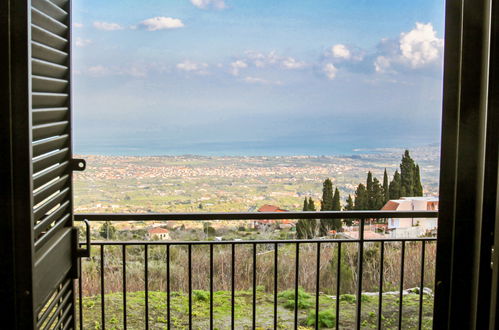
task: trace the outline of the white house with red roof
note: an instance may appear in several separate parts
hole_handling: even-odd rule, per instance
[[[171,239],[169,233],[170,232],[166,229],[158,227],[154,228],[148,229],[147,234],[147,239],[152,240],[169,240]]]
[[[387,228],[393,238],[416,237],[424,234],[437,228],[437,218],[389,218]],[[381,210],[390,211],[422,211],[426,210],[431,211],[438,211],[439,202],[437,197],[401,197],[400,199],[394,200],[390,200],[385,204]]]
[[[285,219],[278,219],[280,220],[272,219],[258,219],[253,222],[254,228],[260,229],[266,229],[272,227],[278,227],[282,229],[290,229],[294,227],[296,221]],[[277,206],[273,205],[265,204],[258,209],[257,212],[288,212],[288,210],[281,209]]]

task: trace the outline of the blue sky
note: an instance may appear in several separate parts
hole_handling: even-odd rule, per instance
[[[325,154],[348,153],[355,148],[408,147],[439,142],[441,97],[443,40],[443,1],[303,0],[120,0],[75,0],[73,4],[73,34],[75,151],[81,153],[126,154]]]

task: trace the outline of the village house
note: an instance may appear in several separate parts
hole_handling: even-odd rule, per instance
[[[290,229],[295,226],[295,221],[284,219],[277,220],[275,219],[258,219],[253,221],[253,227],[256,229],[267,229],[271,228]],[[266,204],[258,208],[257,212],[288,212],[288,210],[282,209],[277,206]]]
[[[149,229],[148,228],[147,235],[147,239],[150,240],[169,240],[171,239],[169,233],[170,232],[166,229],[158,227],[155,228]]]
[[[389,218],[388,221],[387,228],[392,238],[416,237],[424,234],[430,231],[434,231],[437,227],[437,218]],[[400,199],[394,200],[390,200],[385,204],[381,210],[388,211],[438,211],[438,206],[439,202],[437,197],[401,197]]]

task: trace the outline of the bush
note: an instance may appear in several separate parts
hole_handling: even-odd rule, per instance
[[[210,296],[210,293],[206,291],[202,290],[194,290],[192,291],[193,295],[194,301],[208,301]]]
[[[335,326],[336,324],[336,319],[335,312],[332,310],[325,310],[319,312],[318,321],[318,328],[331,328]],[[311,310],[308,315],[306,321],[307,326],[315,326],[316,315],[315,310]]]
[[[287,290],[282,292],[278,294],[278,297],[285,299],[284,307],[290,309],[294,310],[295,304],[295,290],[290,289],[292,290]],[[298,308],[301,309],[306,309],[311,307],[312,306],[312,302],[310,300],[311,296],[307,293],[301,288],[299,288],[298,291]]]
[[[344,295],[340,295],[340,301],[344,301],[350,303],[355,303],[356,301],[356,296],[352,294],[342,294]]]

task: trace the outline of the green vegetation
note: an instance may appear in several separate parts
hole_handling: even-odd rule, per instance
[[[352,329],[355,324],[356,298],[352,295],[341,295],[339,320],[336,319],[336,300],[334,296],[319,294],[319,327],[325,329],[334,328],[338,320],[340,328]],[[165,292],[150,291],[148,295],[149,309],[149,325],[151,329],[167,329],[167,297]],[[127,292],[127,325],[129,329],[144,329],[145,317],[145,295],[143,291]],[[266,293],[261,290],[257,290],[256,303],[256,311],[257,329],[273,329],[274,317],[273,293]],[[218,329],[226,329],[231,321],[231,293],[227,291],[216,291],[213,295],[213,303],[214,327]],[[105,315],[106,329],[123,329],[123,298],[122,293],[111,293],[105,295]],[[235,318],[236,328],[247,329],[251,328],[252,320],[252,291],[235,291]],[[171,292],[170,302],[171,322],[172,327],[176,329],[188,329],[188,297],[184,292]],[[201,290],[194,290],[193,295],[192,313],[193,319],[193,329],[207,329],[209,324],[209,292]],[[84,321],[84,329],[101,329],[101,317],[100,313],[101,301],[100,295],[89,297],[84,297],[82,302]],[[418,325],[419,301],[419,294],[412,293],[404,296],[403,303],[402,323],[403,329],[416,329]],[[315,325],[315,296],[300,290],[298,297],[311,303],[299,305],[298,322],[302,329],[313,329]],[[292,329],[294,321],[294,310],[287,307],[289,300],[294,300],[294,292],[279,292],[278,299],[278,329]],[[396,329],[398,324],[398,295],[383,295],[382,318],[383,329]],[[378,319],[378,296],[371,297],[365,296],[362,301],[361,323],[363,328],[376,328]],[[423,329],[431,329],[433,296],[423,295]]]

